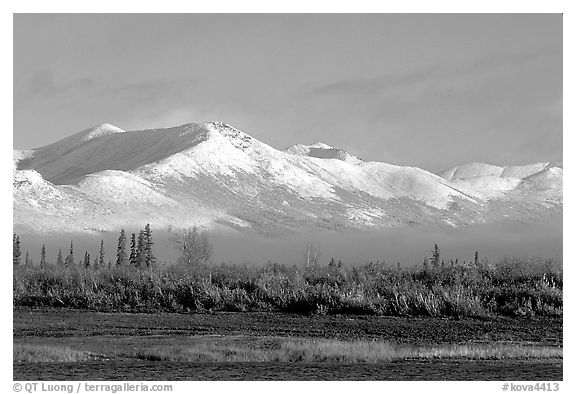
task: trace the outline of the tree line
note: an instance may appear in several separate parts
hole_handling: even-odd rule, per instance
[[[115,266],[126,266],[130,265],[139,268],[149,268],[154,267],[157,263],[157,259],[152,250],[153,243],[151,225],[147,224],[137,233],[132,233],[130,238],[129,255],[127,249],[127,239],[125,230],[121,229],[117,245],[117,249],[115,261],[111,259],[105,264],[105,255],[104,240],[101,240],[98,255],[93,258],[89,252],[85,251],[83,258],[77,261],[75,257],[74,243],[71,240],[67,254],[64,258],[61,247],[58,252],[55,265],[59,267],[69,267],[80,266],[87,269],[92,268],[96,269]],[[13,234],[13,265],[18,266],[22,265],[27,266],[33,266],[34,262],[27,251],[25,255],[24,261],[22,261],[22,248],[19,234]],[[48,264],[45,244],[42,244],[40,255],[40,268],[45,268]]]
[[[127,266],[132,266],[138,268],[151,268],[157,266],[157,259],[152,250],[152,231],[149,223],[137,233],[131,233],[129,241],[125,229],[121,229],[117,244],[115,259],[109,259],[105,263],[105,255],[104,240],[101,240],[98,255],[93,258],[90,253],[86,250],[82,259],[76,261],[74,244],[71,240],[66,256],[64,256],[61,247],[58,252],[55,265],[59,267],[66,267],[81,266],[87,269],[91,267],[95,269]],[[189,266],[207,263],[212,255],[213,249],[206,231],[195,226],[185,229],[177,230],[169,226],[170,242],[174,248],[180,252],[179,262]],[[13,233],[13,266],[23,265],[28,267],[33,266],[34,262],[27,250],[22,263],[22,250],[20,236]],[[40,255],[40,268],[45,268],[48,264],[45,244],[42,244]]]
[[[150,268],[156,266],[157,260],[152,251],[152,233],[150,224],[146,224],[144,228],[139,231],[138,235],[132,233],[130,237],[129,255],[127,249],[127,238],[125,230],[121,229],[117,244],[116,261],[108,260],[107,268],[126,266],[132,266],[138,268]],[[208,262],[212,255],[213,249],[206,231],[195,226],[185,229],[177,230],[172,227],[167,228],[171,235],[170,242],[180,253],[179,262],[188,266],[192,266]],[[423,272],[441,272],[446,268],[445,261],[441,258],[439,244],[434,244],[431,257],[423,259]],[[85,251],[83,259],[79,263],[83,268],[105,268],[105,259],[104,240],[101,240],[98,256],[93,260],[89,251]],[[56,266],[70,267],[75,266],[74,249],[73,241],[71,241],[68,253],[64,259],[61,248],[59,249],[56,261]],[[13,262],[14,266],[22,265],[21,258],[22,254],[21,243],[19,235],[13,233]],[[313,248],[311,243],[306,252],[306,267],[318,265],[318,252],[312,252]],[[42,244],[40,256],[40,268],[46,268],[47,262],[45,244]],[[478,268],[481,266],[479,252],[475,250],[473,265]],[[24,266],[31,266],[35,264],[26,251]],[[448,261],[451,268],[458,266],[458,259]],[[331,267],[337,265],[333,257],[328,264]],[[341,267],[343,262],[339,261],[337,266]]]

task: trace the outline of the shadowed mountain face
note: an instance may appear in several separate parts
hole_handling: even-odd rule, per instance
[[[33,156],[23,160],[19,164],[20,169],[35,169],[47,180],[54,184],[63,185],[76,183],[87,175],[109,170],[131,171],[147,164],[156,162],[196,145],[204,139],[206,131],[201,130],[199,125],[191,124],[169,129],[165,129],[160,132],[156,130],[147,130],[127,133],[120,129],[110,125],[104,124],[84,131],[53,144],[34,151]]]
[[[220,123],[189,124],[172,128],[135,131],[127,131],[105,124],[88,129],[48,146],[29,151],[14,151],[14,228],[22,232],[102,231],[142,225],[148,222],[157,227],[202,225],[207,227],[270,235],[295,234],[310,230],[361,231],[404,226],[433,225],[455,227],[473,224],[512,221],[525,222],[562,215],[562,163],[538,163],[525,166],[501,167],[480,163],[472,163],[447,170],[438,175],[413,167],[403,167],[377,162],[365,162],[344,150],[321,143],[310,145],[296,145],[284,151],[277,150],[228,125]]]

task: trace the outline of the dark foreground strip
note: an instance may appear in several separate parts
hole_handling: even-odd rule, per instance
[[[189,381],[208,380],[246,380],[250,381],[267,380],[368,380],[387,381],[434,380],[438,381],[451,380],[464,380],[559,381],[563,379],[562,370],[562,361],[532,361],[512,360],[508,361],[403,361],[375,364],[325,364],[273,363],[202,363],[99,361],[76,363],[14,363],[14,381],[31,380],[127,380],[131,381],[154,380],[166,381],[179,380]]]

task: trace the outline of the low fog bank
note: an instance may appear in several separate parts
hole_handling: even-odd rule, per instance
[[[473,260],[474,251],[478,250],[481,257],[493,261],[508,257],[544,257],[562,261],[562,218],[528,224],[503,224],[477,225],[462,229],[442,229],[423,227],[393,229],[361,234],[348,234],[325,232],[278,238],[263,238],[259,236],[227,233],[211,233],[210,238],[214,248],[213,261],[217,263],[260,264],[270,261],[289,264],[300,264],[304,262],[307,248],[311,245],[313,251],[318,252],[320,263],[325,264],[332,258],[348,264],[355,264],[378,260],[393,264],[399,262],[403,265],[420,264],[425,257],[429,257],[435,242],[439,245],[442,259]],[[77,261],[82,259],[87,250],[93,259],[98,255],[100,240],[104,239],[106,259],[114,261],[119,233],[83,234],[21,234],[22,260],[28,250],[35,265],[39,263],[41,246],[45,244],[49,263],[54,263],[60,247],[65,257],[72,239],[74,243],[74,253]],[[169,241],[169,233],[152,228],[154,245],[153,250],[160,262],[172,263],[179,257]],[[127,248],[129,252],[131,230],[127,230]]]

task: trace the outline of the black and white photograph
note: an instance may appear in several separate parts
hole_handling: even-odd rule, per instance
[[[137,382],[138,390],[174,391],[167,385],[146,386],[146,382],[249,381],[491,381],[491,391],[561,391],[563,380],[563,13],[194,13],[13,13],[12,237],[13,243],[12,291],[12,377],[15,393],[29,382]],[[90,392],[88,386],[73,384],[74,392]],[[60,393],[69,386],[41,386]]]

